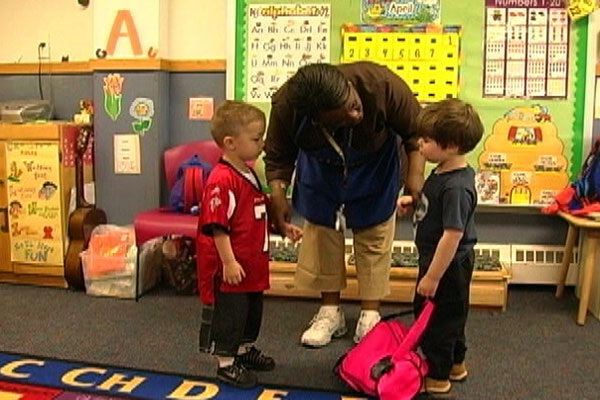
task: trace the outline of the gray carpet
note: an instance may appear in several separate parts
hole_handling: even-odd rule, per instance
[[[142,297],[139,301],[91,297],[80,292],[28,286],[0,284],[0,350],[73,360],[190,375],[213,377],[216,365],[210,357],[197,352],[197,331],[200,313],[200,304],[196,297],[176,295],[165,289],[157,290]],[[597,399],[600,395],[600,322],[590,314],[585,326],[581,327],[574,323],[577,301],[570,289],[561,301],[553,298],[553,287],[531,287],[513,286],[510,290],[508,311],[504,313],[490,309],[472,308],[467,329],[469,348],[467,359],[470,376],[466,382],[454,385],[451,397],[463,399]],[[276,371],[260,374],[261,381],[270,384],[284,385],[288,384],[310,388],[348,391],[330,371],[339,356],[351,345],[352,332],[359,312],[357,303],[348,303],[345,308],[350,334],[322,349],[306,349],[299,345],[300,334],[317,307],[316,301],[267,298],[262,336],[258,344],[267,353],[274,356],[277,362]],[[408,305],[385,305],[383,313],[407,309]]]

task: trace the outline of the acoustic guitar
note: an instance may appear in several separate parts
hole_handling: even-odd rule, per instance
[[[76,208],[69,217],[68,231],[69,243],[65,259],[65,278],[70,288],[77,289],[85,289],[85,284],[80,254],[83,251],[87,248],[93,230],[97,225],[106,224],[107,220],[106,214],[101,210],[86,201],[84,195],[84,183],[83,156],[88,146],[89,139],[92,134],[92,127],[89,125],[82,125],[77,139],[75,155],[75,177],[76,199]]]

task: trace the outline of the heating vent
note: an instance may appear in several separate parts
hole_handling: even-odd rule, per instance
[[[498,259],[504,264],[511,274],[510,283],[541,284],[556,284],[564,254],[564,247],[553,245],[534,245],[479,243],[475,246],[475,251],[478,255],[491,256]],[[577,248],[575,246],[567,278],[567,284],[575,284],[577,280],[579,262]],[[395,252],[411,254],[417,253],[414,242],[395,240],[391,249]],[[288,246],[296,246],[287,239],[282,240],[280,236],[271,236],[271,246],[278,248]],[[350,255],[353,251],[353,238],[345,238],[345,252]]]
[[[562,263],[564,254],[564,246],[545,246],[523,245],[512,245],[512,264],[526,264],[549,265],[559,265]],[[578,253],[577,248],[574,248],[570,262],[571,265],[578,264]]]

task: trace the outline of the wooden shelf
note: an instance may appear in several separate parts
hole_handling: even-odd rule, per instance
[[[507,306],[508,292],[508,281],[511,275],[507,268],[504,264],[502,270],[496,271],[474,271],[471,287],[470,305],[500,307],[504,312]],[[297,288],[294,281],[294,275],[296,267],[296,263],[276,262],[271,262],[270,266],[271,280],[271,289],[265,292],[266,295],[293,297],[320,298],[320,294],[315,292]],[[390,285],[391,293],[382,301],[398,303],[411,303],[414,296],[417,268],[399,267],[401,268],[391,268],[390,277]],[[354,266],[347,266],[347,287],[342,293],[342,299],[359,300],[358,291],[358,283],[356,277],[356,270]]]
[[[173,72],[224,72],[226,69],[226,61],[221,59],[193,60],[172,60],[156,58],[137,58],[135,59],[91,59],[88,61],[58,62],[42,63],[41,66],[37,63],[8,63],[0,64],[0,75],[28,75],[41,73],[42,74],[87,74],[96,71],[122,71],[163,70]]]
[[[489,204],[478,204],[476,208],[476,213],[494,213],[515,214],[538,215],[542,215],[541,210],[543,206],[539,205],[511,205]]]

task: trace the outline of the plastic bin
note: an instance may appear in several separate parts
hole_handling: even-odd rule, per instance
[[[105,296],[125,298],[135,298],[136,278],[137,247],[131,246],[125,257],[109,257],[93,256],[87,251],[82,253],[82,262],[85,285],[87,294],[97,296]],[[103,264],[110,265],[106,268],[104,273],[100,274],[98,268],[90,269],[91,265]],[[110,267],[117,265],[122,267],[118,269]],[[141,294],[141,288],[138,288],[138,294]]]

